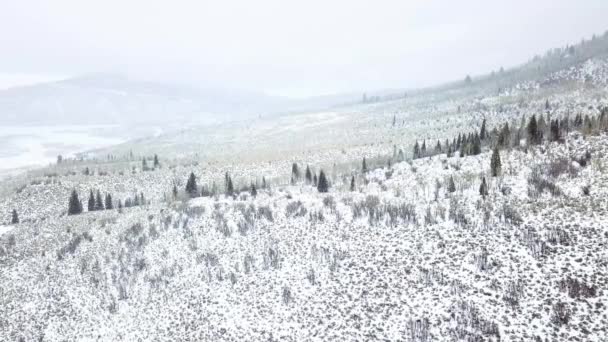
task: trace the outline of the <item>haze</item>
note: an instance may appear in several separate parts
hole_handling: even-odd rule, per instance
[[[590,32],[603,33],[608,4],[605,0],[569,1],[565,0],[515,1],[330,1],[313,0],[301,2],[273,0],[251,1],[124,1],[112,0],[92,2],[62,0],[52,1],[5,1],[0,6],[0,84],[1,88],[97,72],[123,73],[145,79],[185,83],[208,86],[263,91],[269,94],[296,97],[389,88],[415,88],[463,78],[465,74],[474,74],[519,64],[548,49],[589,38]]]

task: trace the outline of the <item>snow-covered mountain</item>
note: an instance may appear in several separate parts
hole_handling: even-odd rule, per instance
[[[0,124],[117,124],[144,122],[151,123],[184,121],[213,122],[237,119],[257,115],[261,112],[272,112],[283,108],[288,101],[282,98],[246,91],[209,88],[200,89],[195,87],[142,81],[119,75],[97,74],[60,81],[14,88],[0,91]]]

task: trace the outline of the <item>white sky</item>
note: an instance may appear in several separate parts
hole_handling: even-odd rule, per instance
[[[72,1],[68,0],[0,0],[0,87],[46,79],[97,72],[120,72],[143,78],[264,91],[275,94],[297,96],[391,88],[410,88],[430,85],[521,63],[549,48],[576,42],[608,30],[608,0],[470,0],[448,1],[420,0],[307,0],[301,1],[279,0],[175,0],[171,1],[137,0]]]

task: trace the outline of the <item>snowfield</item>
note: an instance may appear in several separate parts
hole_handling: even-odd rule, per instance
[[[84,153],[55,164],[2,179],[0,191],[0,341],[588,341],[607,341],[608,327],[608,120],[600,114],[608,105],[608,63],[604,55],[540,75],[509,73],[464,85],[428,90],[324,111],[245,120],[228,124],[188,127]],[[485,117],[488,132],[479,155],[445,154],[445,139],[451,143],[458,135],[478,132]],[[141,205],[97,211],[87,210],[89,191],[111,194],[115,205],[144,195]],[[492,177],[492,149],[504,124],[509,123],[511,143],[500,148],[501,171]],[[528,144],[526,125],[532,116],[546,122],[540,130],[546,134],[541,144]],[[331,186],[324,194],[303,178],[307,165],[317,177],[323,169]],[[191,198],[184,192],[189,173],[196,175],[197,191],[217,189],[211,196]],[[430,152],[439,140],[444,150],[412,160],[413,144],[423,141]],[[76,189],[85,212],[67,216],[69,195]],[[562,119],[567,124],[560,139],[549,140],[552,119]],[[226,172],[235,181],[234,195],[223,192]],[[9,224],[13,208],[18,212],[20,223]],[[291,173],[294,162],[299,166],[300,178]],[[159,155],[160,165],[152,167],[153,155]],[[480,191],[485,178],[487,195]]]
[[[606,304],[608,223],[607,135],[592,138],[572,137],[567,146],[554,144],[526,152],[514,151],[502,153],[504,174],[501,178],[490,178],[490,196],[484,200],[478,193],[480,172],[487,175],[490,153],[464,158],[439,156],[395,164],[391,169],[378,169],[358,178],[357,191],[320,194],[311,186],[301,184],[260,191],[256,199],[243,192],[237,199],[223,196],[125,209],[51,218],[43,222],[18,224],[10,233],[17,238],[12,243],[2,235],[2,324],[9,339],[63,340],[66,336],[78,340],[312,340],[528,340],[533,339],[603,341],[608,323]],[[548,164],[555,156],[575,156],[589,150],[595,161],[572,175],[563,174],[553,179],[564,195],[554,196],[546,192],[532,199],[527,190],[531,168]],[[444,184],[449,175],[455,178],[456,192],[448,193]],[[587,196],[580,191],[580,184],[592,183],[592,192]],[[566,324],[558,319],[562,305],[568,316]]]

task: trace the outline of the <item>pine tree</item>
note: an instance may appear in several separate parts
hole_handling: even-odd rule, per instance
[[[157,154],[155,154],[154,157],[154,168],[156,168],[160,166],[159,160]]]
[[[175,183],[172,190],[173,198],[176,199],[178,195],[178,189],[176,184]]]
[[[482,178],[482,183],[481,183],[479,191],[481,196],[485,199],[485,198],[488,194],[488,188],[485,177]]]
[[[227,172],[225,176],[226,182],[225,186],[226,190],[226,195],[228,196],[233,195],[234,191],[233,183],[231,178],[229,174]]]
[[[473,155],[479,155],[481,152],[481,140],[480,136],[476,133],[473,139],[472,154]]]
[[[11,218],[11,224],[17,224],[19,223],[19,219],[18,214],[16,210],[17,209],[13,209],[12,211]]]
[[[142,170],[144,171],[148,171],[148,169],[147,162],[145,157],[143,157],[142,162]]]
[[[420,150],[421,157],[425,157],[427,154],[426,146],[426,142],[424,139]]]
[[[88,201],[88,205],[87,207],[89,212],[96,210],[95,207],[95,198],[93,190],[91,188]]]
[[[418,141],[416,141],[413,150],[413,159],[417,159],[420,158],[420,147]]]
[[[491,159],[491,171],[492,177],[496,177],[500,175],[501,171],[501,163],[500,154],[498,148],[496,147],[493,152]]]
[[[251,183],[251,188],[250,192],[253,197],[256,197],[257,195],[257,191],[256,187],[254,183]]]
[[[559,121],[557,119],[551,121],[551,125],[550,129],[551,133],[551,141],[556,142],[556,141],[560,141],[561,137],[561,134],[559,125]]]
[[[108,193],[106,196],[105,201],[105,207],[107,210],[111,210],[115,207],[113,207],[113,203],[112,199],[111,194]]]
[[[141,192],[140,195],[140,204],[142,205],[146,205],[147,203],[143,192]]]
[[[528,145],[535,145],[540,144],[541,141],[537,122],[535,115],[533,115],[530,120],[527,127],[527,133]]]
[[[297,163],[293,163],[292,166],[292,184],[295,184],[300,178],[300,172]]]
[[[486,123],[486,119],[484,118],[482,122],[482,125],[479,134],[479,136],[481,140],[485,140],[487,136]]]
[[[68,215],[76,215],[82,213],[82,204],[78,198],[78,194],[75,189],[73,189],[69,201],[68,211]]]
[[[267,188],[267,183],[265,178],[263,175],[262,182],[262,188],[265,189]]]
[[[318,186],[318,178],[316,174],[314,174],[313,177],[313,183],[315,187]]]
[[[456,191],[456,189],[454,181],[453,176],[450,176],[449,182],[448,185],[448,192],[452,193]]]
[[[353,191],[355,191],[356,187],[354,174],[351,179],[350,189],[351,193]]]
[[[392,127],[395,127],[396,123],[396,115],[395,113],[393,119],[392,123]]]
[[[117,205],[119,212],[123,209],[123,205],[122,200],[119,199],[118,201],[118,205]]]
[[[498,145],[501,147],[509,147],[510,145],[510,139],[511,135],[508,123],[505,123],[499,134]]]
[[[364,174],[368,172],[367,164],[366,159],[367,158],[363,157],[362,164],[362,173],[364,173]]]
[[[198,192],[198,187],[196,181],[196,177],[192,171],[187,181],[185,190],[187,194],[191,197],[196,197],[196,196]],[[174,195],[176,195],[176,190],[178,189],[174,189]]]
[[[437,140],[437,143],[435,147],[435,151],[433,151],[437,154],[438,154],[442,152],[442,149],[441,144],[439,140]]]
[[[319,192],[324,193],[328,192],[329,188],[329,184],[327,179],[323,170],[321,170],[319,176],[317,188]]]
[[[103,200],[101,194],[99,190],[97,190],[97,192],[95,202],[95,210],[104,210],[104,205]]]
[[[309,166],[307,164],[305,175],[306,182],[307,184],[311,184],[312,182],[312,174]]]

